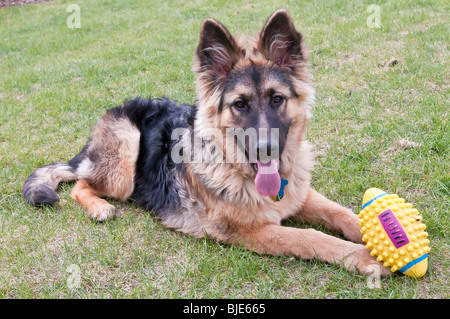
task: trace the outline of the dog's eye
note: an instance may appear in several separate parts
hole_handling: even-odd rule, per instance
[[[245,107],[245,103],[241,100],[237,100],[234,104],[237,108],[243,108]]]
[[[279,95],[275,95],[272,99],[273,103],[275,104],[279,104],[283,101],[283,97]]]

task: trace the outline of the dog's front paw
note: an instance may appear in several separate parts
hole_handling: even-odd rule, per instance
[[[109,204],[104,204],[106,205],[97,206],[89,210],[88,211],[88,215],[90,219],[100,222],[103,222],[109,219],[113,219],[116,215],[117,214],[117,210],[114,206]]]
[[[375,257],[371,256],[369,251],[362,245],[362,248],[356,251],[347,257],[344,261],[345,266],[351,270],[360,272],[366,275],[378,276],[383,277],[390,275],[391,273],[390,269],[383,266],[382,263],[378,262]]]

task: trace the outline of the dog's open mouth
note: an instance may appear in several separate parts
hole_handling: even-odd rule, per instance
[[[272,150],[262,158],[260,158],[261,154],[258,154],[256,163],[253,163],[253,169],[256,171],[255,184],[258,191],[262,196],[275,196],[279,194],[281,183],[281,178],[279,174],[280,162],[278,158],[271,158],[270,155],[273,155]],[[249,152],[247,148],[243,145],[239,139],[238,140],[235,135],[235,140],[237,144],[245,153],[246,158],[250,161],[249,156]]]
[[[270,159],[264,163],[258,160],[257,163],[253,164],[255,169],[257,173],[255,180],[255,184],[258,191],[262,196],[276,196],[280,189],[281,183],[281,179],[279,173],[279,159]]]

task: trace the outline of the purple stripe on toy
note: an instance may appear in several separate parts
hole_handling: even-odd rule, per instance
[[[394,245],[397,248],[401,247],[410,242],[405,232],[392,211],[389,209],[379,214],[378,217],[381,223],[389,237],[391,241]]]

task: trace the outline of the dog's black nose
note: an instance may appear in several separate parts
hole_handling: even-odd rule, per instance
[[[267,139],[268,140],[262,140],[258,141],[257,145],[257,149],[258,159],[261,160],[274,159],[279,158],[279,144],[276,140],[270,139],[271,140]]]

